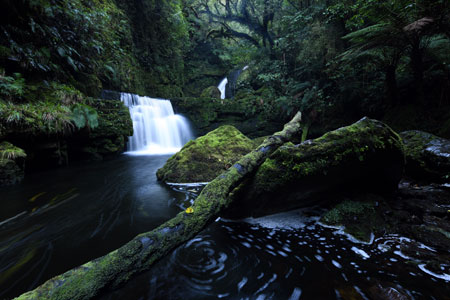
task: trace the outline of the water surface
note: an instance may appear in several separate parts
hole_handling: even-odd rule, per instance
[[[174,216],[180,210],[175,199],[186,197],[157,182],[155,173],[165,162],[169,156],[131,156],[123,155],[118,159],[32,174],[22,183],[12,187],[0,189],[0,196],[2,208],[0,212],[0,299],[4,297],[8,298],[33,288],[51,277],[116,249],[138,234],[152,229]]]

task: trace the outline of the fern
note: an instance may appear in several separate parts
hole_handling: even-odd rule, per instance
[[[94,129],[99,126],[98,125],[98,115],[97,111],[93,108],[87,105],[83,104],[76,104],[72,109],[72,113],[71,118],[77,128],[80,129],[85,127],[87,128]]]
[[[0,159],[7,159],[14,160],[20,158],[26,158],[26,154],[24,150],[15,146],[8,142],[4,141],[5,142],[0,143]]]

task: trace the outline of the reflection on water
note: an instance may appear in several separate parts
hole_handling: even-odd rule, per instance
[[[174,216],[180,209],[170,203],[177,203],[176,198],[184,199],[184,195],[176,192],[157,182],[155,174],[157,169],[163,165],[169,156],[145,156],[137,157],[123,156],[115,160],[29,175],[24,183],[13,187],[0,189],[0,198],[2,202],[2,209],[0,213],[0,298],[14,296],[33,288],[47,279],[92,259],[103,255],[125,243],[141,232],[148,231]]]

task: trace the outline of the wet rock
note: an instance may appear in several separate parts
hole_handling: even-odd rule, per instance
[[[230,214],[237,217],[249,215],[260,216],[304,206],[314,204],[324,198],[333,199],[335,194],[348,190],[370,191],[376,193],[391,192],[396,190],[402,175],[404,163],[403,145],[399,136],[386,125],[378,121],[365,118],[354,124],[328,133],[318,139],[306,141],[298,145],[286,145],[281,147],[268,158],[259,168],[254,177],[239,187],[235,194],[239,198],[235,206],[230,209]]]
[[[409,294],[397,285],[387,284],[383,284],[379,283],[369,288],[367,292],[370,299],[377,300],[409,300],[414,299],[408,295]]]
[[[384,199],[375,195],[367,195],[365,199],[358,198],[361,201],[355,201],[347,200],[337,205],[323,215],[320,221],[324,224],[331,226],[335,226],[344,227],[344,231],[360,241],[366,242],[370,242],[373,234],[383,232],[385,223],[380,213],[379,206]]]
[[[399,134],[405,143],[406,165],[406,175],[415,178],[427,181],[436,181],[445,182],[450,180],[450,140],[444,139],[428,133],[420,131],[406,131]]]
[[[215,178],[231,166],[244,155],[253,150],[254,146],[253,141],[246,137],[238,130],[232,126],[222,126],[215,130],[186,144],[180,151],[169,159],[163,168],[159,169],[157,173],[158,179],[163,181],[180,183],[195,182],[208,182]]]
[[[23,150],[15,146],[8,142],[4,141],[5,142],[0,143],[0,186],[12,185],[18,183],[23,180],[24,176],[24,171],[26,154]]]

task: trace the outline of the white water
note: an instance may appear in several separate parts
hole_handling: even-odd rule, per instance
[[[225,99],[226,95],[226,87],[229,82],[227,77],[223,79],[218,86],[218,88],[220,91],[221,95],[221,99]],[[250,67],[247,65],[241,70],[244,71],[246,70]]]
[[[134,133],[132,137],[129,137],[128,146],[128,154],[138,155],[171,154],[175,153],[181,149],[183,145],[193,138],[188,121],[184,117],[174,114],[173,108],[169,100],[151,98],[125,93],[121,93],[121,100],[129,109],[133,124]]]
[[[220,83],[218,87],[218,88],[220,91],[221,95],[221,99],[225,99],[226,95],[226,86],[228,83],[228,78],[224,78]]]

